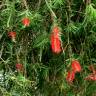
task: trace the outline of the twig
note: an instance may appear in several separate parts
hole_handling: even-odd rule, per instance
[[[79,21],[80,17],[80,13],[82,9],[82,5],[81,3],[80,8],[78,12],[79,13],[77,17],[77,21]]]
[[[53,16],[53,17],[57,18],[55,14],[49,5],[47,1],[48,0],[45,0],[46,4]]]
[[[39,10],[41,4],[41,0],[39,0],[37,7],[37,10]]]
[[[3,45],[0,51],[0,59],[2,57],[2,53],[4,49],[4,47]]]
[[[91,2],[91,0],[86,0],[86,5],[89,5]]]
[[[29,10],[26,0],[22,0],[24,4],[24,5],[28,11],[28,8]]]

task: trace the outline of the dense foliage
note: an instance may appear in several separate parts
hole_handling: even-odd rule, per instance
[[[96,96],[96,70],[95,72],[96,66],[96,0],[1,0],[0,3],[0,96]],[[58,29],[53,29],[56,27]]]

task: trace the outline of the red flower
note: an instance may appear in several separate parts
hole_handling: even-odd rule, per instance
[[[61,52],[61,42],[59,38],[58,36],[58,38],[53,34],[51,34],[51,47],[53,52],[58,54],[59,53]]]
[[[10,32],[9,31],[8,36],[12,38],[15,37],[16,37],[16,32]]]
[[[90,65],[89,68],[91,72],[92,70],[92,73],[88,75],[85,79],[86,80],[91,80],[96,81],[96,71],[93,65]]]
[[[66,80],[70,83],[72,83],[75,78],[75,72],[73,71],[70,72],[70,70],[67,75]]]
[[[60,31],[58,26],[54,26],[52,30],[51,39],[51,47],[53,52],[58,54],[59,53],[61,52],[61,45],[60,36],[59,38]]]
[[[91,80],[96,81],[96,74],[92,74],[88,75],[85,79],[86,80]]]
[[[18,71],[22,71],[23,69],[23,65],[19,63],[17,65],[16,63],[16,68]]]
[[[52,30],[52,34],[53,33],[55,37],[59,38],[60,34],[60,28],[58,26],[54,26]]]
[[[58,34],[59,32],[60,31],[58,26],[54,26],[52,32]]]
[[[72,68],[72,69],[76,74],[76,72],[80,72],[81,71],[81,67],[79,61],[77,60],[73,60],[71,64]]]
[[[13,40],[11,41],[15,42],[16,36],[16,32],[12,32],[14,31],[10,32],[9,31],[8,36]]]
[[[22,22],[24,26],[29,26],[30,22],[30,19],[26,17],[22,19]]]

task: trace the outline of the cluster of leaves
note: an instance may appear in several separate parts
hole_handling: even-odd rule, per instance
[[[83,79],[91,72],[88,69],[89,65],[92,64],[96,67],[96,46],[96,21],[95,23],[96,17],[96,0],[61,0],[3,0],[1,1],[0,2],[0,96],[81,96],[79,95],[86,96],[95,96],[96,94],[96,86],[95,82],[91,81],[87,81]],[[64,50],[60,54],[56,54],[52,53],[52,51],[50,47],[50,35],[53,22],[52,14],[56,16],[57,22],[62,30],[61,38],[62,40],[62,46]],[[71,85],[66,82],[66,75],[68,70],[70,70],[70,66],[72,58],[78,59],[80,61],[82,68],[82,72],[77,74],[76,73],[76,78],[73,83]],[[24,73],[22,74],[17,72],[15,66],[17,62],[19,62],[24,65]],[[29,27],[24,27],[21,22],[22,18],[26,16],[30,18],[30,22],[31,22]],[[8,36],[8,32],[10,32],[11,31],[16,31],[17,33],[16,39],[16,43],[12,42]]]

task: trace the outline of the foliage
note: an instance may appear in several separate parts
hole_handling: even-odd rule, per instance
[[[95,96],[96,94],[96,86],[95,81],[88,81],[84,79],[90,72],[88,68],[91,64],[95,66],[96,66],[96,21],[96,0],[40,0],[1,0],[0,3],[0,96],[81,96]],[[63,51],[59,54],[52,53],[50,41],[50,36],[54,23],[58,24],[60,28],[61,32],[61,37],[62,47]],[[81,72],[76,74],[74,82],[70,84],[66,81],[66,77],[68,70],[71,70],[71,63],[72,59],[77,59],[79,60],[82,67],[82,71]],[[16,32],[16,42],[12,42],[11,38],[8,37],[8,32],[12,32],[10,31]],[[30,18],[30,25],[26,27],[27,26],[23,26],[22,22],[22,18],[23,18],[26,17]],[[16,64],[19,63],[23,64],[24,68],[23,72],[19,72],[16,68]]]

